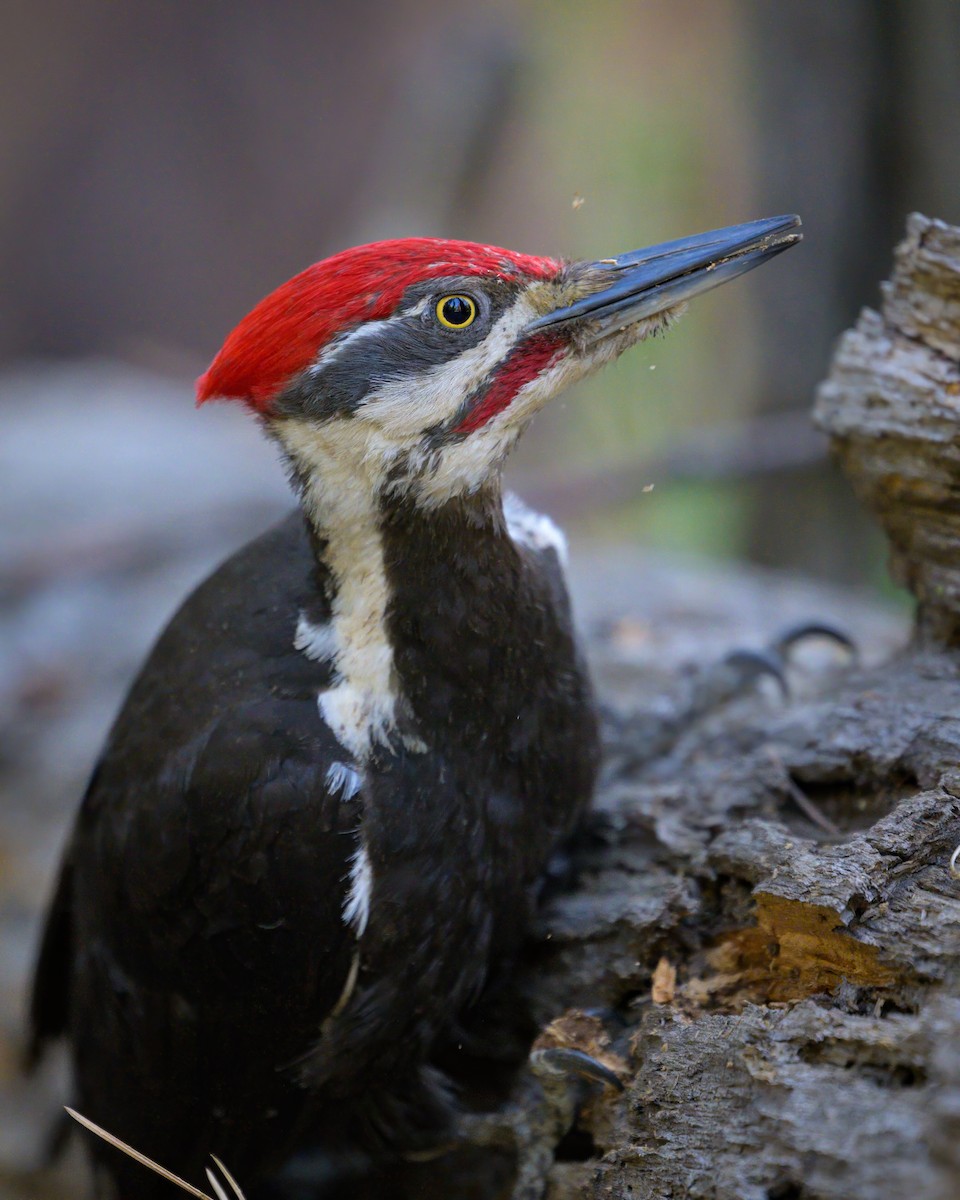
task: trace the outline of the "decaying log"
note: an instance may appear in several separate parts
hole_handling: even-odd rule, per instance
[[[833,445],[855,489],[880,520],[891,542],[893,575],[917,597],[919,631],[955,644],[960,626],[960,474],[960,230],[915,214],[909,221],[907,238],[898,249],[893,277],[885,286],[882,314],[866,310],[855,327],[841,341],[830,378],[820,389],[816,413],[819,424],[831,434]]]
[[[894,572],[919,601],[915,635],[907,649],[880,666],[827,675],[814,693],[772,712],[769,703],[741,701],[681,731],[659,701],[631,703],[629,687],[606,713],[607,759],[593,845],[582,852],[580,886],[555,898],[544,913],[541,949],[523,982],[541,1022],[573,1009],[602,1007],[627,1086],[624,1096],[600,1095],[583,1111],[578,1159],[554,1166],[547,1194],[554,1200],[570,1197],[715,1197],[719,1200],[946,1200],[960,1195],[960,878],[950,869],[960,830],[960,230],[913,215],[879,312],[866,311],[841,342],[814,414],[860,496],[877,515],[891,540]],[[659,753],[650,757],[651,730],[659,737]]]

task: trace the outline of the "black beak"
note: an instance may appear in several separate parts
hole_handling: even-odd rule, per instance
[[[609,273],[611,281],[576,302],[540,317],[524,330],[528,333],[576,320],[588,322],[589,340],[595,341],[677,305],[750,270],[802,240],[802,234],[796,231],[802,222],[795,214],[753,221],[623,254],[616,258],[588,264],[588,270]]]

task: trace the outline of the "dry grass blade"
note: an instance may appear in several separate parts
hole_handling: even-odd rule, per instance
[[[793,780],[788,776],[786,780],[786,789],[789,796],[800,810],[812,823],[825,832],[833,836],[838,836],[841,832],[838,826],[825,815],[819,808]]]
[[[81,1125],[98,1136],[109,1144],[168,1181],[200,1200],[213,1200],[213,1198],[147,1157],[72,1108],[65,1106],[67,1113]],[[235,1182],[219,1161],[214,1159],[220,1169],[240,1200],[245,1200]],[[212,1177],[208,1169],[207,1173],[217,1192],[217,1200],[229,1200],[222,1188]]]
[[[240,1187],[230,1172],[219,1158],[215,1155],[210,1155],[213,1161],[234,1193],[236,1200],[246,1200]]]
[[[208,1166],[205,1170],[206,1176],[218,1200],[231,1200],[224,1188],[211,1169]]]

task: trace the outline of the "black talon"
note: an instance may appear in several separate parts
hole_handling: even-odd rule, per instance
[[[739,649],[730,652],[723,658],[723,664],[734,668],[737,674],[737,691],[744,685],[762,677],[767,676],[776,680],[783,697],[788,697],[789,689],[784,670],[784,661],[777,647],[759,650]]]
[[[771,650],[775,653],[786,657],[796,644],[811,637],[819,637],[827,639],[846,649],[852,657],[856,657],[858,648],[855,641],[844,631],[828,623],[815,621],[799,623],[784,630],[771,644]]]
[[[750,685],[763,676],[767,676],[775,680],[784,700],[790,695],[786,678],[784,659],[773,649],[737,649],[728,653],[725,657],[701,674],[695,682],[685,718],[686,722],[694,721],[720,707],[732,699],[745,693]]]
[[[534,1050],[529,1057],[529,1069],[519,1099],[511,1103],[504,1112],[489,1114],[463,1114],[460,1119],[461,1136],[474,1145],[512,1149],[516,1156],[516,1171],[511,1200],[543,1200],[548,1174],[555,1161],[556,1147],[574,1126],[582,1095],[579,1080],[602,1083],[623,1092],[624,1086],[614,1072],[591,1056],[579,1050],[560,1047]]]
[[[755,649],[739,648],[706,665],[691,665],[688,670],[686,690],[670,708],[657,710],[651,707],[627,718],[613,717],[615,756],[609,760],[612,774],[625,774],[638,767],[648,771],[651,777],[666,778],[676,766],[675,753],[683,754],[682,740],[688,731],[732,701],[747,697],[758,680],[766,676],[775,682],[782,702],[790,701],[792,693],[788,675],[794,646],[807,639],[817,637],[826,639],[843,648],[854,662],[858,658],[857,643],[844,631],[824,621],[803,621],[787,627],[765,646]]]
[[[592,1081],[611,1086],[621,1093],[624,1089],[624,1085],[614,1072],[586,1053],[572,1048],[553,1048],[534,1051],[530,1056],[530,1063],[536,1074],[541,1077],[546,1076],[568,1078],[573,1075]]]

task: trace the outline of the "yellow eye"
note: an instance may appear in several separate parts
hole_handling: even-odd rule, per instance
[[[473,299],[464,295],[451,295],[440,298],[435,309],[437,318],[443,326],[453,329],[462,329],[472,324],[477,314],[477,306]]]

